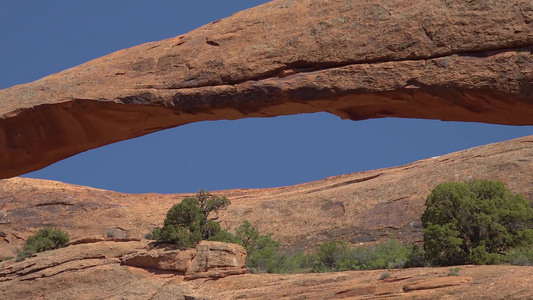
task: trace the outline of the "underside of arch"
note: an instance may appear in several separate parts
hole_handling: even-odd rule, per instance
[[[39,80],[0,91],[0,178],[12,177],[42,168],[57,161],[90,149],[188,123],[209,120],[231,120],[250,117],[265,117],[316,112],[329,112],[345,119],[359,120],[386,117],[434,119],[516,125],[533,125],[533,3],[529,1],[491,1],[435,0],[423,1],[305,0],[299,1],[277,0],[204,26],[187,34],[122,50]]]

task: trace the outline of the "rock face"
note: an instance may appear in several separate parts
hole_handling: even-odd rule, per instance
[[[389,270],[390,276],[383,280],[379,279],[384,270],[305,274],[249,274],[219,278],[188,278],[180,272],[159,270],[143,267],[132,267],[120,263],[120,259],[133,253],[141,253],[146,246],[146,242],[128,242],[120,243],[107,241],[90,244],[77,245],[38,254],[21,262],[6,261],[0,263],[0,299],[182,299],[371,299],[381,298],[404,299],[532,299],[533,293],[531,278],[533,274],[533,268],[514,266],[460,266],[460,276],[446,276],[449,268],[424,268]]]
[[[51,225],[67,230],[73,239],[68,247],[38,254],[22,262],[11,260],[0,262],[0,299],[286,299],[373,299],[377,298],[408,299],[533,299],[533,268],[506,265],[492,266],[460,266],[459,276],[447,276],[450,267],[389,270],[390,276],[383,280],[379,280],[384,270],[344,272],[320,274],[247,274],[223,277],[219,274],[240,274],[243,258],[238,248],[228,249],[218,243],[202,243],[194,253],[149,248],[146,240],[134,241],[156,226],[162,224],[167,210],[188,195],[124,194],[50,181],[21,178],[0,180],[0,216],[4,222],[0,222],[0,259],[11,255],[36,228]],[[216,193],[228,196],[232,202],[228,209],[220,212],[219,218],[224,228],[233,229],[245,219],[250,220],[263,233],[273,233],[275,239],[281,240],[285,250],[308,249],[325,240],[346,240],[354,246],[374,243],[393,237],[405,242],[415,242],[421,239],[420,216],[424,209],[424,200],[435,185],[444,181],[480,178],[503,180],[513,192],[519,192],[533,203],[533,161],[533,136],[474,148],[393,168],[343,175],[294,186],[267,189],[222,191]],[[109,229],[120,230],[124,238],[104,239]]]
[[[263,233],[272,233],[274,238],[282,242],[282,247],[289,252],[314,249],[321,242],[335,240],[345,240],[354,246],[369,245],[387,240],[393,237],[407,243],[422,242],[422,229],[420,218],[424,210],[425,199],[437,184],[448,181],[464,181],[472,178],[502,180],[514,193],[520,193],[533,204],[533,191],[530,186],[533,181],[533,135],[504,142],[477,147],[396,167],[330,177],[323,180],[291,186],[265,189],[238,189],[214,192],[228,197],[232,203],[227,210],[220,211],[219,220],[224,229],[232,230],[241,225],[243,220],[248,220]],[[141,238],[155,227],[163,224],[168,209],[192,194],[125,194],[51,181],[22,178],[0,179],[0,258],[14,255],[14,251],[23,245],[26,238],[45,226],[58,227],[69,232],[72,240],[71,244],[95,242],[103,239],[109,231],[116,232],[114,239],[118,242]]]
[[[196,255],[192,261],[191,265],[185,275],[185,279],[210,278],[220,278],[232,275],[237,275],[246,273],[245,263],[246,259],[246,252],[243,247],[238,245],[216,242],[207,242],[203,241],[196,248]]]
[[[40,80],[0,91],[0,178],[6,178],[32,171],[85,150],[196,121],[263,117],[324,111],[354,120],[384,117],[402,117],[512,124],[533,124],[533,3],[528,0],[499,1],[427,0],[370,1],[360,0],[276,0],[207,25],[184,35],[119,51]]]
[[[134,242],[125,242],[105,241],[73,245],[60,249],[39,253],[32,257],[20,262],[8,261],[0,262],[0,299],[34,299],[40,297],[44,299],[121,299],[125,297],[129,299],[193,299],[194,293],[189,285],[183,284],[183,280],[212,280],[246,273],[245,265],[246,251],[238,245],[203,241],[196,248],[184,251],[168,250],[163,249],[151,250],[147,240]]]
[[[196,248],[183,251],[177,250],[163,250],[157,249],[129,254],[121,258],[123,264],[130,266],[179,272],[185,275],[185,279],[212,278],[221,278],[232,275],[237,275],[246,273],[245,263],[246,259],[246,252],[242,246],[218,242],[202,241]]]

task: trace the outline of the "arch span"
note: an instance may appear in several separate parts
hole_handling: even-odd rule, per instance
[[[157,131],[197,121],[264,117],[324,111],[352,120],[386,117],[435,119],[533,126],[533,3],[528,0],[498,1],[431,0],[427,1],[303,0],[275,0],[197,29],[187,34],[122,50],[39,80],[0,91],[0,178],[6,178],[33,171],[80,152]]]

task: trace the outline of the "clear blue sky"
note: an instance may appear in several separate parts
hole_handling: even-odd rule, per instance
[[[399,165],[480,145],[533,134],[533,128],[422,120],[382,119],[355,122],[341,120],[335,116],[323,113],[263,119],[195,123],[89,151],[62,161],[42,170],[25,175],[27,177],[49,179],[123,192],[141,193],[152,192],[164,193],[195,192],[202,187],[209,190],[282,186],[322,179],[328,176]],[[179,35],[212,21],[229,16],[235,12],[267,2],[250,0],[140,1],[126,0],[56,1],[6,1],[0,1],[0,89],[32,81],[118,50],[151,41],[155,41]]]

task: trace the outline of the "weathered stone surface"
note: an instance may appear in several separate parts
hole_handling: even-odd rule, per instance
[[[122,257],[121,260],[123,264],[130,266],[152,269],[176,271],[184,274],[189,268],[193,259],[196,254],[196,250],[191,249],[182,251],[178,250],[152,249],[154,250],[142,251],[129,254]]]
[[[53,251],[48,251],[36,254],[30,258],[20,262],[8,261],[0,266],[0,282],[15,280],[27,281],[45,277],[51,277],[64,272],[78,270],[113,263],[118,263],[121,256],[144,246],[147,243],[131,242],[118,243],[112,242],[98,242],[92,244],[88,247],[84,245],[75,245]]]
[[[18,263],[11,260],[0,262],[0,299],[271,299],[332,299],[336,298],[363,299],[533,299],[533,268],[506,265],[492,266],[460,266],[460,275],[473,280],[456,285],[442,285],[446,279],[450,267],[386,270],[392,275],[384,280],[379,280],[384,270],[344,272],[321,274],[247,274],[210,280],[186,278],[183,272],[162,270],[148,266],[132,267],[120,263],[122,258],[147,251],[149,241],[134,242],[100,241],[107,228],[121,227],[133,237],[140,236],[164,221],[166,211],[174,204],[188,195],[124,194],[50,181],[21,178],[0,180],[0,213],[6,213],[12,222],[0,225],[0,231],[8,240],[0,241],[0,258],[13,255],[13,250],[38,228],[46,224],[60,227],[68,231],[77,245],[42,253]],[[325,240],[348,240],[353,246],[376,242],[393,237],[409,243],[421,239],[420,217],[425,198],[436,184],[451,180],[466,180],[472,177],[503,180],[513,192],[519,192],[532,202],[533,162],[533,136],[479,147],[392,168],[344,175],[289,187],[249,190],[232,190],[221,192],[232,200],[232,206],[220,213],[219,220],[231,229],[247,218],[264,233],[274,233],[274,238],[282,241],[285,249],[308,249]],[[198,261],[210,261],[195,268],[200,271],[207,265],[227,266],[231,264],[209,256]]]
[[[40,297],[47,299],[180,299],[210,299],[197,291],[192,291],[188,285],[183,284],[183,280],[206,279],[218,279],[233,275],[240,275],[246,272],[244,265],[246,257],[245,249],[238,245],[204,241],[199,244],[197,248],[184,251],[156,249],[151,250],[147,240],[139,242],[126,242],[104,241],[74,245],[51,251],[40,253],[21,262],[10,261],[0,262],[0,299],[33,299]]]
[[[393,237],[407,243],[422,242],[422,229],[420,218],[425,208],[425,199],[437,184],[448,181],[463,181],[473,178],[501,180],[515,193],[520,193],[533,203],[533,191],[530,186],[533,181],[533,135],[504,142],[477,147],[396,167],[336,176],[317,181],[292,186],[264,189],[240,189],[221,191],[216,194],[227,196],[232,202],[228,209],[219,212],[219,219],[224,229],[234,230],[246,218],[263,233],[272,233],[274,238],[282,242],[282,248],[289,250],[311,250],[324,241],[345,239],[352,245],[370,245]],[[6,215],[10,222],[0,225],[0,258],[14,256],[14,251],[22,246],[26,238],[45,226],[58,227],[69,232],[73,243],[97,241],[104,239],[108,228],[122,228],[131,239],[140,239],[155,227],[163,224],[168,208],[193,194],[125,194],[58,182],[17,177],[0,181],[0,215]],[[52,202],[57,203],[53,205],[41,205]]]
[[[403,288],[404,292],[409,292],[419,290],[423,290],[434,289],[453,286],[470,283],[472,280],[472,278],[468,276],[448,276],[446,277],[440,277],[416,281],[406,284]]]
[[[0,178],[10,177],[38,169],[80,152],[107,144],[196,121],[263,117],[323,111],[354,120],[384,117],[403,117],[482,122],[504,124],[533,124],[533,3],[528,0],[447,1],[433,0],[424,1],[306,0],[276,0],[207,25],[184,35],[119,51],[37,81],[0,91]]]
[[[174,271],[184,274],[186,279],[211,278],[221,278],[232,275],[237,275],[246,273],[245,263],[246,259],[246,252],[243,247],[239,245],[208,241],[201,241],[195,249],[183,250],[153,249],[147,251],[144,250],[126,255],[121,258],[121,262],[126,265],[130,266],[161,270]]]
[[[119,258],[131,252],[137,252],[146,247],[146,242],[119,243],[107,241],[90,244],[77,245],[38,254],[22,262],[9,261],[0,263],[0,299],[189,299],[333,299],[338,298],[361,299],[387,298],[396,299],[476,299],[480,298],[495,299],[529,299],[533,297],[531,278],[533,274],[533,268],[514,266],[461,266],[461,277],[442,277],[448,272],[448,268],[424,268],[393,270],[388,270],[391,274],[388,280],[378,280],[383,270],[341,272],[317,274],[249,274],[219,278],[215,280],[184,280],[185,276],[179,272],[130,267],[119,263]],[[406,286],[420,288],[403,291]]]
[[[40,253],[21,262],[10,261],[0,262],[0,299],[146,299],[184,299],[186,295],[192,294],[190,288],[175,282],[180,277],[170,273],[163,277],[156,273],[151,273],[140,269],[127,267],[120,264],[120,257],[130,252],[139,251],[147,246],[147,242],[114,242],[109,241],[87,244],[75,245],[60,249]]]
[[[240,245],[217,242],[202,241],[196,248],[196,254],[190,266],[185,274],[185,278],[189,280],[201,278],[222,278],[227,276],[245,274],[246,272],[245,264],[246,260],[246,250]]]
[[[452,278],[444,277],[449,268],[422,268],[395,270],[389,270],[393,277],[403,278],[399,281],[386,281],[378,279],[384,270],[327,273],[323,274],[299,274],[287,275],[269,274],[232,276],[215,281],[195,282],[195,287],[207,295],[212,295],[218,299],[350,299],[484,299],[529,299],[533,296],[531,279],[526,274],[533,274],[533,268],[501,265],[503,266],[475,266],[461,267],[461,272],[465,278]],[[432,281],[453,281],[455,285],[429,287],[424,290],[412,290],[406,293],[401,287],[421,280]]]

